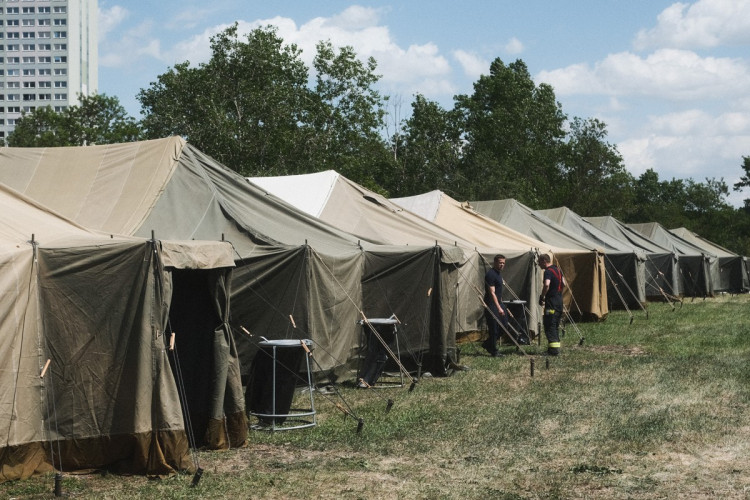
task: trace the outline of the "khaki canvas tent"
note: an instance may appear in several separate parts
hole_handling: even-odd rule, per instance
[[[0,297],[0,420],[2,427],[0,446],[0,481],[23,478],[50,469],[108,468],[123,472],[161,475],[190,467],[189,444],[214,448],[243,445],[247,427],[236,352],[227,324],[229,303],[228,283],[234,262],[228,243],[160,241],[91,232],[0,184]]]
[[[713,283],[718,280],[718,259],[716,255],[705,251],[682,238],[672,233],[657,222],[628,224],[630,228],[638,232],[662,246],[669,249],[677,256],[680,279],[678,280],[679,286],[679,295],[693,297],[700,297],[713,296]]]
[[[252,182],[295,205],[302,210],[348,232],[372,241],[397,245],[423,246],[433,244],[449,250],[461,252],[462,258],[443,271],[458,276],[452,295],[445,298],[456,303],[454,315],[449,320],[452,326],[452,334],[485,328],[483,306],[480,297],[484,289],[484,275],[494,254],[503,253],[507,259],[505,277],[510,289],[516,291],[518,298],[506,291],[505,300],[519,298],[527,301],[538,295],[538,275],[533,248],[538,243],[520,235],[511,235],[507,230],[505,239],[497,232],[483,241],[450,231],[427,220],[397,205],[388,199],[361,186],[333,171],[290,176],[250,178]],[[536,325],[537,312],[534,310],[527,324]],[[524,241],[515,241],[517,236]]]
[[[580,238],[590,241],[592,247],[603,248],[605,252],[605,269],[607,273],[608,300],[611,308],[634,307],[646,301],[646,256],[644,252],[620,240],[601,230],[576,213],[566,207],[561,207],[553,209],[539,210],[535,212],[547,217],[576,235]]]
[[[596,227],[636,249],[644,251],[646,258],[646,295],[649,300],[671,300],[669,296],[677,296],[679,288],[679,272],[676,255],[670,250],[657,244],[640,233],[630,228],[612,216],[602,216],[598,217],[587,217],[587,221]]]
[[[591,242],[583,240],[543,215],[537,214],[528,207],[513,199],[504,200],[474,201],[469,203],[476,211],[512,229],[528,236],[565,250],[556,252],[555,260],[563,272],[569,285],[564,297],[566,306],[571,313],[586,319],[600,320],[606,318],[609,311],[608,302],[605,265],[603,249],[593,246]]]
[[[231,295],[233,307],[231,319],[245,380],[261,336],[271,339],[308,338],[314,341],[316,369],[329,370],[340,366],[355,355],[362,329],[357,323],[363,313],[370,317],[390,313],[382,304],[382,290],[391,290],[390,303],[410,304],[428,331],[414,348],[428,350],[427,362],[440,365],[430,369],[435,373],[453,354],[442,320],[441,283],[432,271],[436,262],[450,262],[455,255],[430,247],[398,247],[365,242],[297,209],[256,186],[176,136],[164,139],[123,144],[64,148],[5,148],[0,151],[0,180],[51,207],[84,226],[110,232],[148,237],[153,232],[158,238],[220,240],[232,242],[236,266],[232,278]],[[403,287],[404,282],[418,282],[418,286]],[[434,288],[429,297],[422,289]],[[254,336],[242,332],[241,326]]]
[[[741,293],[750,290],[750,284],[746,259],[742,256],[736,254],[723,247],[704,238],[686,228],[685,227],[670,230],[670,232],[683,239],[702,249],[706,252],[718,256],[718,271],[714,276],[713,288],[714,292],[720,292]]]

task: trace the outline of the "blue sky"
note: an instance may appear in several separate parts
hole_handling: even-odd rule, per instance
[[[361,57],[373,56],[379,63],[380,90],[402,106],[400,111],[392,107],[393,115],[404,119],[416,92],[450,109],[455,94],[471,94],[473,84],[497,56],[507,63],[522,58],[537,83],[549,82],[568,117],[598,118],[608,125],[609,141],[617,146],[629,171],[636,177],[650,167],[664,180],[675,178],[723,178],[731,186],[742,175],[742,156],[750,156],[750,0],[700,0],[680,3],[656,0],[528,0],[524,1],[496,0],[451,2],[443,0],[379,1],[297,1],[214,0],[210,2],[186,0],[100,0],[99,92],[118,97],[129,113],[140,118],[140,106],[135,96],[175,63],[189,61],[195,65],[210,58],[209,37],[237,21],[243,31],[270,24],[276,25],[285,42],[298,44],[309,67],[317,41],[327,39],[335,45],[352,45]],[[738,207],[750,192],[730,194],[729,201]]]

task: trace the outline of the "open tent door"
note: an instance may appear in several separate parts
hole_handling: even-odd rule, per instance
[[[180,390],[184,408],[185,426],[196,447],[205,446],[212,449],[219,449],[242,446],[246,442],[247,427],[237,351],[228,323],[229,305],[229,287],[231,268],[211,269],[171,269],[172,291],[167,334],[174,334],[175,342],[170,362],[174,376]]]

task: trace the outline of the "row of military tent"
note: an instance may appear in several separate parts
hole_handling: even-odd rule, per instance
[[[52,148],[4,148],[0,153],[0,181],[88,228],[114,234],[175,239],[193,239],[231,242],[236,266],[232,274],[231,299],[231,322],[245,379],[260,336],[270,339],[311,338],[316,348],[316,367],[321,371],[332,370],[351,358],[360,341],[361,327],[356,323],[363,318],[396,316],[409,326],[409,343],[414,351],[426,351],[424,369],[439,375],[455,356],[455,335],[449,334],[456,305],[455,289],[458,273],[455,268],[465,259],[455,244],[392,245],[354,236],[305,213],[256,186],[176,136],[165,139],[103,146]]]
[[[52,368],[73,381],[59,384],[56,393],[63,399],[75,390],[93,411],[114,411],[127,400],[140,411],[143,407],[131,392],[140,385],[103,384],[101,392],[75,377],[81,357],[103,352],[102,373],[91,373],[94,378],[129,376],[124,367],[136,370],[145,355],[160,347],[167,333],[186,331],[194,324],[213,326],[198,334],[195,344],[178,340],[177,349],[193,346],[187,353],[192,378],[210,385],[198,393],[212,400],[196,404],[210,413],[204,427],[197,429],[197,445],[221,446],[210,441],[216,418],[222,422],[244,414],[241,387],[247,383],[259,339],[311,338],[314,344],[316,370],[331,371],[353,359],[362,339],[359,319],[395,315],[407,326],[405,344],[420,355],[421,368],[442,376],[456,359],[455,331],[476,319],[476,310],[459,315],[458,280],[467,256],[456,244],[392,245],[355,237],[297,209],[252,184],[177,137],[117,145],[55,148],[3,148],[0,152],[0,183],[82,230],[109,235],[109,247],[120,240],[137,241],[143,247],[138,261],[143,267],[154,257],[143,249],[157,241],[178,240],[198,254],[207,249],[195,241],[213,242],[232,255],[224,258],[225,277],[222,283],[184,273],[162,271],[149,279],[167,290],[150,296],[160,308],[148,317],[163,320],[138,331],[143,338],[124,354],[136,356],[109,362],[128,323],[116,321],[67,330],[64,338],[46,333],[48,349],[60,351],[62,343],[82,347],[70,356],[52,356]],[[57,421],[71,421],[58,435],[29,434],[17,439],[11,431],[0,445],[5,478],[24,477],[37,468],[24,449],[49,449],[52,443],[67,443],[72,451],[90,447],[90,453],[71,451],[67,467],[103,467],[132,461],[122,469],[155,474],[183,465],[185,447],[169,447],[159,442],[157,432],[166,428],[179,438],[194,428],[166,418],[152,429],[140,422],[129,427],[96,412],[93,425],[73,417],[80,408],[59,404]],[[87,279],[87,272],[70,265],[66,291],[82,288],[91,294],[77,310],[56,317],[66,321],[78,315],[96,318],[117,310],[132,314],[147,299],[127,301],[126,287],[115,279],[109,287]],[[8,362],[5,375],[25,388],[34,370]],[[18,328],[5,322],[1,334],[6,342],[0,356],[11,358]],[[12,427],[28,417],[13,400],[3,408]],[[149,399],[179,413],[182,409],[167,403],[166,389],[156,385]],[[210,360],[215,366],[220,355],[226,357],[224,379],[200,365]],[[114,434],[131,446],[120,454],[106,444]],[[116,273],[118,280],[135,280],[135,269],[120,268]],[[163,304],[179,298],[192,305],[169,309]],[[224,316],[214,325],[209,309],[218,307]],[[27,398],[26,392],[11,384],[3,387]],[[182,269],[161,261],[153,269]],[[239,371],[240,380],[228,379],[230,374]],[[189,296],[204,287],[203,297]],[[111,338],[101,346],[93,339]],[[233,436],[229,429],[214,434]],[[214,354],[205,346],[210,344],[218,350]],[[101,245],[93,253],[104,256]],[[3,300],[17,296],[11,290]]]
[[[702,237],[683,227],[670,230],[671,233],[701,249],[709,255],[717,256],[712,266],[712,272],[713,288],[715,292],[725,292],[736,293],[750,290],[750,270],[747,258],[734,253],[723,247]]]
[[[541,275],[535,261],[539,251],[551,253],[557,249],[499,225],[470,210],[463,214],[464,223],[461,228],[446,227],[423,218],[380,195],[357,184],[333,170],[315,173],[275,177],[254,177],[249,180],[266,190],[296,206],[301,210],[340,229],[370,240],[390,244],[417,246],[433,244],[457,253],[459,257],[452,266],[457,277],[455,288],[456,312],[450,320],[452,325],[451,334],[486,329],[482,296],[484,292],[484,276],[495,254],[502,253],[506,258],[507,264],[504,276],[507,286],[504,300],[521,300],[527,302],[540,294]],[[538,332],[539,312],[535,307],[527,310],[532,332]]]
[[[106,467],[129,473],[165,474],[190,467],[189,444],[219,448],[244,444],[247,427],[237,354],[227,325],[229,282],[234,263],[230,244],[218,242],[148,240],[143,238],[102,234],[87,229],[55,213],[7,187],[0,185],[0,335],[0,420],[2,439],[0,443],[0,481],[23,478],[42,471]],[[188,417],[193,424],[188,430],[184,423]]]
[[[462,214],[471,210],[493,224],[492,227],[504,227],[544,243],[548,247],[552,245],[554,249],[554,262],[560,267],[568,284],[563,295],[566,308],[580,318],[598,320],[605,319],[609,312],[607,296],[605,264],[603,250],[587,241],[583,241],[535,213],[529,208],[515,200],[500,200],[492,202],[470,202],[460,203],[438,190],[414,196],[394,199],[399,205],[414,211],[427,219],[452,228],[460,228],[464,224]],[[493,203],[495,210],[487,210],[485,203]]]

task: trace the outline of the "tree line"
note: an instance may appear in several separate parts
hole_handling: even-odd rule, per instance
[[[332,170],[388,197],[403,197],[438,189],[461,201],[513,198],[537,210],[565,206],[584,216],[611,215],[625,222],[659,222],[668,228],[685,227],[737,253],[750,256],[750,198],[739,210],[726,203],[730,188],[723,179],[661,179],[653,169],[635,177],[627,171],[616,145],[607,142],[607,125],[596,118],[568,117],[549,84],[535,84],[522,59],[507,64],[497,57],[473,85],[473,93],[454,96],[451,110],[419,94],[414,96],[408,118],[400,121],[401,102],[376,90],[379,78],[375,59],[360,60],[352,47],[335,48],[329,40],[318,42],[311,69],[301,60],[301,51],[295,44],[286,44],[273,26],[261,27],[241,37],[236,24],[211,38],[211,59],[196,66],[187,61],[170,68],[136,96],[141,105],[142,120],[129,117],[117,98],[101,94],[80,97],[79,104],[57,113],[47,106],[22,115],[6,142],[11,146],[40,147],[116,143],[178,135],[243,176],[287,175]],[[750,187],[750,157],[743,157],[740,166],[745,175],[732,188],[738,191]]]

